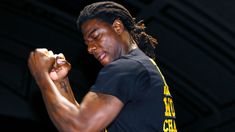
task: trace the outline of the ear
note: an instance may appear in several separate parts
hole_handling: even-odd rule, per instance
[[[121,20],[117,19],[115,19],[112,25],[112,26],[117,34],[119,35],[124,32],[124,28],[125,29],[123,24]]]

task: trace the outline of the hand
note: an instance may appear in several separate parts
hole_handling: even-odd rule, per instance
[[[50,72],[52,68],[54,63],[55,63],[55,57],[52,51],[48,51],[47,49],[43,48],[37,48],[36,50],[31,52],[28,60],[28,65],[31,73],[34,77],[36,80],[37,82],[39,78],[40,79],[42,79],[43,78],[45,74],[49,74],[49,70]]]
[[[65,78],[66,77],[67,77],[69,70],[70,72],[71,67],[70,63],[66,61],[66,60],[63,54],[61,53],[57,55],[55,55],[56,57],[56,59],[53,67],[49,74],[52,80],[54,81],[58,81]]]

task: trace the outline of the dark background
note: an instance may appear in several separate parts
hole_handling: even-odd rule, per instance
[[[128,8],[132,14],[139,20],[144,19],[147,27],[147,32],[154,37],[158,38],[159,44],[157,48],[158,63],[170,87],[174,100],[177,117],[177,126],[179,132],[234,132],[235,128],[235,89],[235,25],[235,0],[229,0],[218,1],[212,0],[153,0],[115,0]],[[40,47],[44,47],[54,51],[54,53],[63,52],[72,65],[72,69],[69,77],[78,102],[79,102],[92,85],[101,66],[86,52],[86,48],[83,43],[81,35],[76,28],[76,19],[81,9],[87,4],[94,2],[93,0],[2,0],[0,2],[0,108],[0,131],[12,131],[15,129],[21,131],[57,131],[49,119],[39,90],[29,72],[27,65],[27,59],[31,50]]]

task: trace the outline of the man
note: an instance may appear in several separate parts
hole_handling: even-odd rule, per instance
[[[94,3],[85,7],[81,12],[77,22],[78,26],[82,33],[89,52],[104,66],[101,70],[94,85],[93,85],[80,104],[76,102],[74,96],[70,87],[67,75],[70,69],[70,65],[62,54],[56,55],[53,52],[46,49],[37,49],[30,54],[28,64],[31,72],[41,90],[46,107],[50,117],[59,131],[94,132],[98,131],[121,132],[158,132],[163,131],[176,132],[175,117],[175,113],[171,96],[167,85],[160,71],[155,63],[151,58],[155,58],[154,50],[157,43],[155,39],[143,32],[145,28],[142,22],[136,23],[126,8],[119,4],[107,1]]]

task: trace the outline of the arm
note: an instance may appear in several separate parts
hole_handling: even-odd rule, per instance
[[[97,132],[102,130],[106,127],[108,126],[117,115],[120,111],[123,106],[122,102],[115,97],[114,96],[90,92],[86,95],[84,99],[80,105],[75,105],[67,100],[58,92],[56,87],[52,83],[49,78],[44,81],[46,82],[42,81],[39,85],[41,88],[45,88],[47,90],[42,90],[43,97],[46,104],[49,115],[53,122],[60,131],[67,131],[90,132]]]
[[[102,94],[98,93],[90,92],[85,96],[81,104],[75,104],[64,96],[62,92],[61,94],[60,88],[62,88],[62,85],[59,85],[50,78],[49,72],[52,66],[55,61],[55,58],[49,57],[43,52],[39,50],[34,51],[36,52],[32,52],[29,58],[29,66],[30,70],[36,81],[42,93],[43,98],[49,115],[56,127],[61,131],[72,131],[91,132],[100,131],[104,129],[118,114],[123,107],[123,103],[117,98],[111,95]],[[66,87],[70,87],[67,79]]]
[[[59,81],[53,81],[61,95],[65,97],[67,99],[72,103],[76,105],[78,105],[78,104],[75,98],[72,90],[70,85],[68,77],[65,78]]]
[[[73,92],[70,85],[68,77],[68,73],[71,68],[71,66],[69,62],[67,62],[63,54],[61,53],[57,55],[53,55],[55,56],[55,62],[52,69],[49,73],[50,77],[53,81],[61,94],[67,99],[71,102],[76,105],[78,105],[78,104],[75,99]]]

